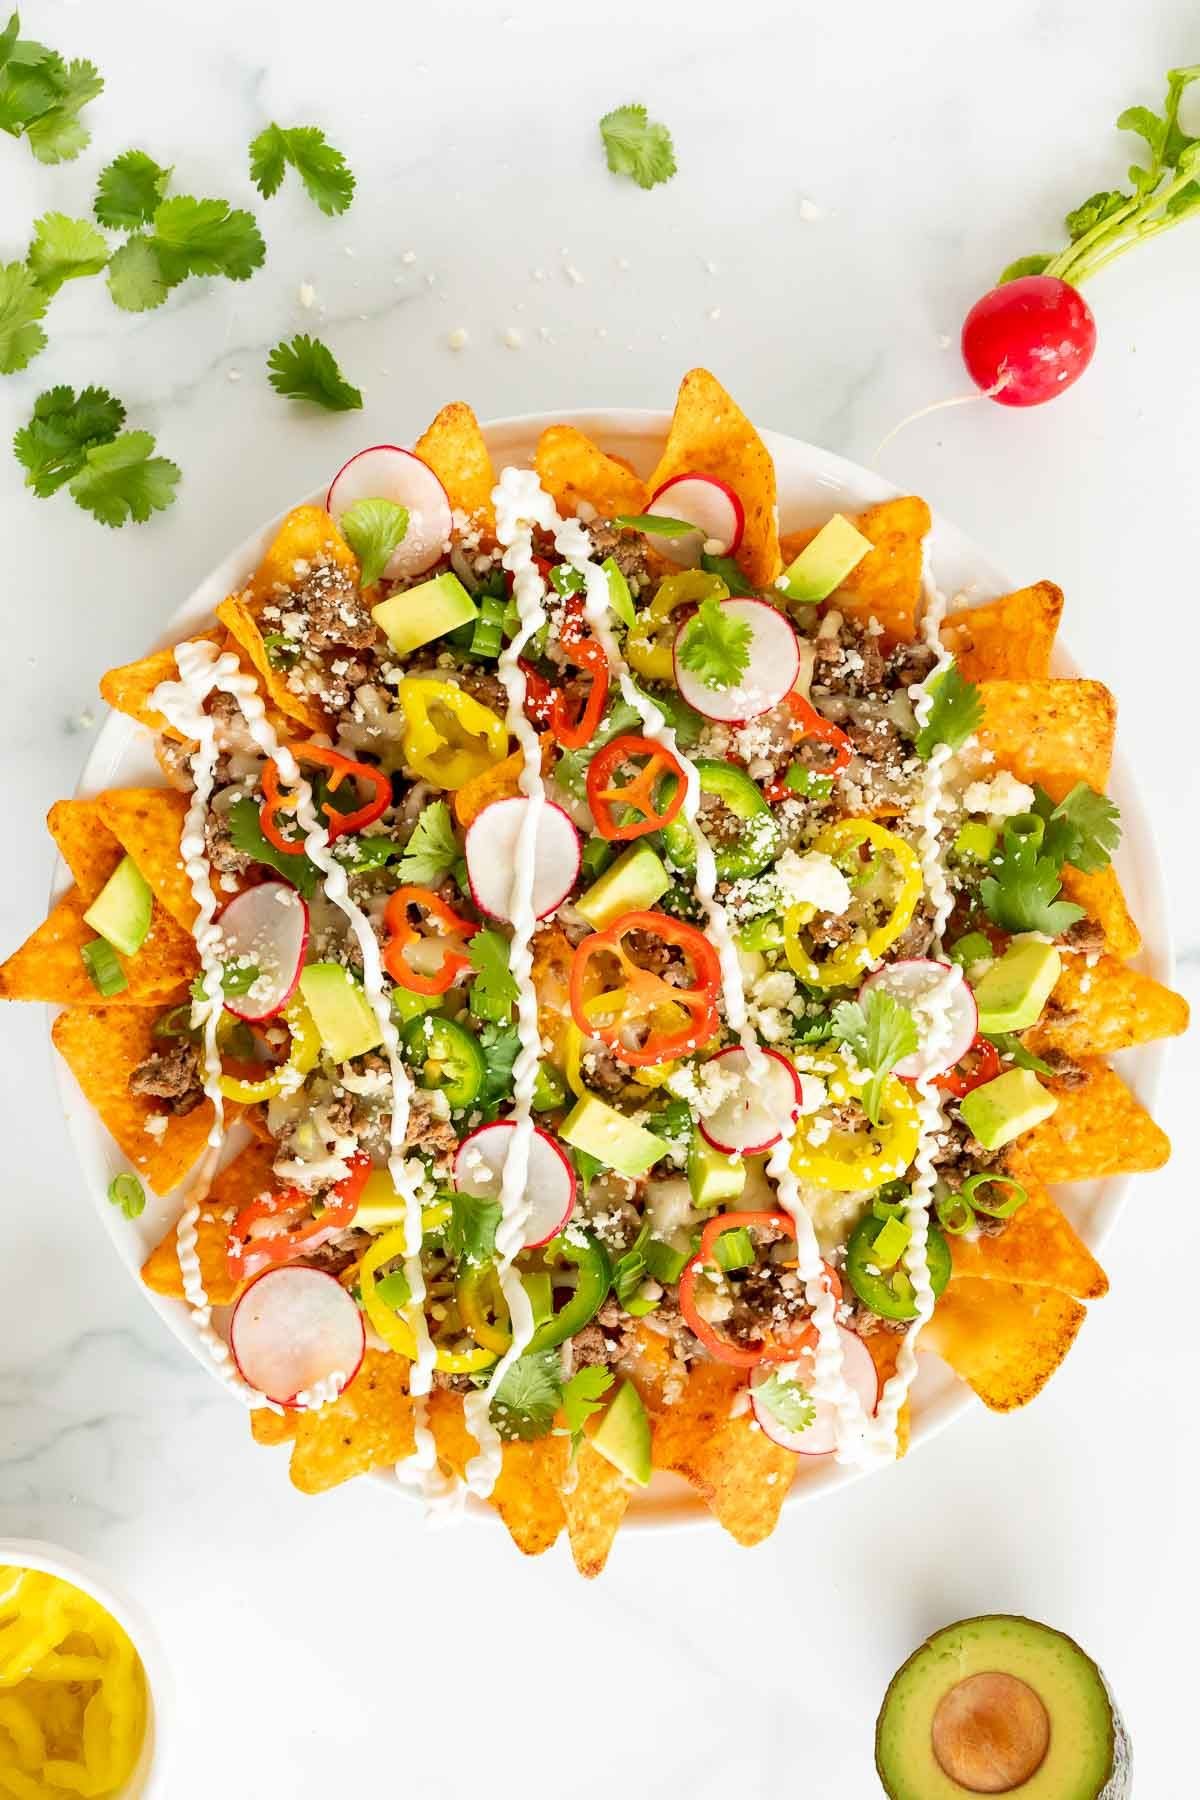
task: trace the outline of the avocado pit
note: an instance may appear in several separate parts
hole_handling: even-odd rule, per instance
[[[947,1778],[969,1793],[1002,1795],[1016,1792],[1035,1775],[1045,1759],[1050,1740],[1050,1719],[1037,1692],[1020,1678],[997,1671],[985,1671],[968,1677],[949,1689],[938,1704],[931,1723],[931,1744],[936,1761]]]

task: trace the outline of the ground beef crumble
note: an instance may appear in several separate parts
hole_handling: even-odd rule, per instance
[[[165,1101],[164,1110],[175,1116],[187,1114],[202,1102],[204,1094],[200,1070],[200,1054],[198,1045],[184,1041],[152,1055],[134,1069],[129,1076],[129,1092],[136,1096]]]

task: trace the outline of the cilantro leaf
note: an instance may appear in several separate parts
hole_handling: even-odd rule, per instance
[[[612,1373],[602,1366],[586,1366],[576,1371],[563,1388],[561,1402],[567,1428],[570,1433],[572,1456],[576,1453],[583,1440],[585,1423],[602,1409],[603,1399],[615,1381]]]
[[[355,190],[355,178],[341,152],[329,144],[321,130],[310,126],[284,128],[272,123],[252,141],[250,148],[250,177],[265,198],[270,198],[281,187],[287,164],[295,168],[313,202],[328,216],[341,214],[350,206]]]
[[[880,1105],[885,1078],[898,1061],[914,1053],[919,1047],[919,1036],[912,1012],[884,988],[868,988],[861,1000],[841,1002],[832,1009],[833,1035],[851,1051],[856,1062],[870,1076],[861,1094],[862,1106],[873,1125],[880,1124]]]
[[[522,1355],[509,1367],[491,1401],[490,1412],[493,1421],[502,1438],[529,1441],[548,1435],[563,1398],[560,1358],[556,1348]]]
[[[476,1103],[488,1121],[494,1118],[501,1105],[511,1097],[514,1065],[520,1049],[520,1035],[514,1024],[485,1023],[478,1031],[478,1041],[485,1057],[486,1074]]]
[[[612,172],[628,176],[647,190],[670,179],[676,172],[676,164],[671,137],[666,126],[649,120],[645,105],[634,103],[611,110],[598,123],[605,149],[608,167]]]
[[[67,281],[100,273],[109,261],[109,246],[103,235],[90,221],[71,218],[59,212],[49,212],[36,221],[27,263],[39,287],[50,297]]]
[[[173,503],[181,470],[167,458],[154,455],[155,439],[146,431],[133,431],[87,449],[83,465],[70,480],[70,491],[77,503],[104,524],[117,528],[129,521],[146,522],[153,512],[164,510]]]
[[[39,322],[45,314],[50,296],[39,287],[32,273],[24,263],[15,262],[0,266],[0,375],[21,371],[46,346],[47,337]]]
[[[132,231],[150,222],[165,194],[172,170],[161,166],[145,152],[133,148],[117,157],[101,171],[93,207],[98,222],[112,229]]]
[[[443,799],[426,804],[419,816],[398,868],[400,883],[435,888],[450,871],[459,855],[459,847],[454,832],[448,805]]]
[[[454,1257],[474,1265],[481,1265],[490,1261],[494,1255],[496,1233],[502,1214],[500,1198],[473,1195],[456,1191],[451,1197],[452,1215],[445,1228],[445,1237],[448,1249]]]
[[[507,1023],[518,998],[518,989],[509,967],[510,947],[508,941],[501,932],[488,928],[474,933],[467,943],[466,951],[476,975],[469,994],[471,1011],[478,1017],[501,1023]]]
[[[407,533],[410,516],[406,508],[384,498],[362,498],[343,513],[339,521],[340,530],[360,562],[360,581],[363,588],[369,587],[379,580],[390,558]]]
[[[90,134],[78,116],[84,106],[102,91],[104,84],[92,62],[84,60],[66,61],[57,52],[31,40],[19,40],[19,18],[14,12],[0,37],[0,128],[16,138],[24,135],[35,158],[47,165],[74,159],[90,140]]]
[[[1011,1061],[1016,1067],[1026,1069],[1038,1074],[1050,1076],[1056,1073],[1051,1066],[1026,1048],[1016,1033],[987,1033],[988,1040],[1000,1051],[1001,1055]]]
[[[224,276],[232,280],[247,280],[265,259],[266,247],[253,215],[244,209],[232,209],[226,200],[177,196],[161,201],[153,216],[153,241],[167,284],[174,285],[189,275]]]
[[[30,422],[16,432],[13,443],[14,454],[26,472],[26,484],[41,498],[49,497],[83,467],[88,448],[112,441],[125,421],[125,409],[121,402],[100,388],[89,387],[77,394],[68,386],[59,386],[38,395]]]
[[[722,602],[710,596],[701,601],[697,613],[685,627],[678,643],[678,658],[683,667],[696,673],[707,688],[728,689],[736,685],[748,666],[753,628],[749,622],[737,619],[723,608]]]
[[[266,838],[261,829],[259,804],[247,794],[234,801],[228,812],[230,842],[233,848],[276,871],[287,879],[305,899],[310,899],[315,891],[319,872],[306,854],[289,855],[276,849]]]
[[[920,727],[915,742],[917,753],[925,760],[929,760],[935,747],[943,743],[953,750],[959,749],[983,722],[983,704],[978,687],[961,675],[955,663],[951,662],[944,671],[932,677],[925,685],[925,691],[933,697],[924,725]]]
[[[611,523],[617,528],[640,531],[643,535],[673,538],[685,537],[696,532],[698,527],[689,522],[658,514],[647,514],[627,515],[615,515]]]
[[[45,165],[74,160],[90,142],[91,135],[78,116],[83,107],[103,90],[104,82],[94,64],[84,59],[74,60],[63,66],[62,58],[52,57],[55,104],[26,127],[25,136],[35,158]]]
[[[773,1416],[786,1431],[802,1432],[814,1423],[817,1408],[810,1392],[799,1382],[784,1376],[778,1369],[772,1369],[765,1380],[757,1385],[754,1390],[756,1404],[765,1404]]]
[[[1046,822],[1041,848],[1042,855],[1051,858],[1059,867],[1066,862],[1085,873],[1096,872],[1108,866],[1121,838],[1120,809],[1109,799],[1081,781],[1057,804],[1040,786],[1035,790],[1034,812]]]
[[[346,380],[328,348],[318,339],[299,334],[291,342],[283,341],[272,350],[269,357],[270,381],[275,391],[285,397],[309,401],[331,411],[359,410],[363,404],[361,392]]]
[[[632,686],[647,698],[651,698],[663,713],[668,724],[674,731],[680,747],[686,751],[696,746],[707,722],[674,690],[661,690],[653,696],[646,694],[635,681]]]
[[[706,552],[702,552],[700,561],[702,570],[717,575],[725,584],[731,597],[755,596],[760,591],[747,581],[735,559],[729,556],[711,555]]]
[[[1052,937],[1058,936],[1084,915],[1083,908],[1057,897],[1061,890],[1058,865],[1052,857],[1040,854],[1032,840],[1005,831],[1002,856],[990,862],[991,873],[980,884],[980,899],[989,917],[1004,930],[1013,933],[1041,931]]]
[[[144,234],[135,234],[114,252],[109,262],[107,282],[111,299],[122,310],[137,312],[154,309],[164,302],[173,283],[166,276],[153,241]]]

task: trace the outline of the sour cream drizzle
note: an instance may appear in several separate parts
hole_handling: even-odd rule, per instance
[[[513,1262],[523,1246],[529,1207],[527,1179],[533,1132],[532,1100],[541,1052],[537,994],[532,978],[532,939],[537,924],[533,902],[536,838],[546,799],[539,738],[524,713],[526,680],[518,661],[530,639],[545,621],[545,583],[534,562],[532,532],[534,525],[550,532],[559,523],[553,502],[531,470],[506,467],[492,496],[503,565],[510,574],[520,627],[498,658],[498,672],[507,694],[506,724],[522,752],[521,789],[528,801],[518,836],[508,911],[512,926],[510,969],[517,987],[517,1024],[520,1046],[513,1068],[512,1130],[506,1151],[500,1191],[501,1219],[496,1233],[497,1275],[508,1307],[513,1340],[493,1369],[486,1388],[465,1397],[466,1424],[480,1448],[466,1467],[466,1480],[472,1492],[483,1498],[490,1494],[501,1469],[502,1443],[490,1416],[490,1405],[507,1372],[531,1342],[535,1329],[531,1302]]]

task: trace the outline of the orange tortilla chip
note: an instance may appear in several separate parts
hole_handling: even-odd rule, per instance
[[[649,1413],[653,1416],[663,1411],[668,1402],[668,1396],[682,1379],[682,1373],[674,1362],[668,1338],[662,1333],[655,1331],[643,1321],[634,1321],[626,1337],[633,1342],[620,1358],[619,1372],[632,1381]]]
[[[312,565],[333,562],[358,577],[358,562],[331,516],[320,507],[304,505],[290,511],[240,595],[254,614],[269,602],[278,602],[302,584]]]
[[[874,1362],[881,1392],[896,1371],[902,1336],[897,1332],[876,1331],[865,1336],[863,1341]],[[911,1408],[906,1398],[897,1416],[896,1439],[896,1453],[898,1460],[907,1453],[911,1435]]]
[[[1108,1290],[1108,1280],[1103,1270],[1044,1187],[1031,1182],[1027,1199],[998,1235],[980,1236],[972,1242],[962,1236],[949,1236],[954,1279],[974,1278],[1048,1286],[1082,1300],[1102,1297]]]
[[[57,903],[46,920],[0,967],[0,998],[27,1000],[59,1005],[92,1007],[99,996],[81,956],[82,948],[97,937],[83,916],[89,903],[74,886]],[[148,936],[134,957],[117,956],[129,985],[106,1003],[113,1008],[163,1007],[186,996],[187,985],[199,966],[193,941],[161,908],[155,907]]]
[[[245,654],[278,712],[314,733],[323,730],[326,720],[324,710],[311,697],[293,692],[288,685],[286,672],[272,666],[253,608],[244,597],[235,595],[221,602],[217,608],[217,616]]]
[[[726,483],[738,496],[745,513],[744,533],[735,559],[751,583],[762,588],[773,583],[781,569],[777,519],[775,474],[772,459],[752,424],[712,374],[696,368],[683,377],[663,454],[646,487],[651,494],[674,476],[691,472],[709,475]]]
[[[463,402],[454,402],[442,408],[412,449],[440,478],[453,508],[482,521],[489,529],[494,523],[491,495],[495,484],[495,476],[489,451],[477,418],[472,409]]]
[[[1068,865],[1062,869],[1062,887],[1064,897],[1083,907],[1088,916],[1100,924],[1104,932],[1108,950],[1117,958],[1128,960],[1137,955],[1141,947],[1141,934],[1130,913],[1116,873],[1111,867],[1087,875]]]
[[[1050,1080],[1047,1084],[1059,1099],[1056,1112],[1010,1145],[1005,1158],[1006,1171],[1028,1186],[1032,1182],[1067,1182],[1154,1170],[1167,1162],[1171,1142],[1119,1076],[1100,1061],[1083,1064],[1087,1079],[1077,1087]]]
[[[1051,582],[1043,581],[983,604],[949,613],[941,625],[942,643],[954,653],[960,672],[966,678],[977,682],[987,678],[1036,679],[1048,676],[1051,655],[1063,607],[1063,592]]]
[[[565,1470],[561,1493],[567,1533],[575,1566],[584,1577],[593,1578],[604,1568],[614,1540],[631,1498],[630,1485],[616,1468],[585,1441],[580,1446],[573,1463]]]
[[[132,663],[111,669],[101,677],[99,687],[102,698],[115,710],[124,713],[154,732],[160,732],[178,741],[181,735],[150,705],[150,697],[161,682],[178,680],[175,646],[156,651]],[[183,641],[193,642],[204,641],[219,643],[225,633],[215,628]]]
[[[190,934],[198,910],[181,859],[180,838],[189,803],[186,795],[168,787],[110,789],[96,797],[95,804],[105,827],[131,857],[157,899],[177,923]]]
[[[557,1435],[528,1443],[506,1442],[503,1447],[502,1466],[490,1499],[518,1548],[526,1555],[540,1555],[555,1543],[565,1523],[561,1490],[567,1454],[567,1440]],[[477,1444],[466,1428],[461,1396],[448,1390],[435,1390],[428,1399],[428,1419],[441,1460],[461,1477],[469,1460],[476,1454]]]
[[[455,819],[465,830],[488,805],[497,800],[515,797],[521,792],[520,779],[523,769],[523,753],[519,750],[464,783],[451,797]],[[553,755],[553,740],[548,732],[541,739],[543,774],[549,774]]]
[[[1189,1008],[1186,1000],[1149,976],[1132,969],[1112,955],[1103,955],[1093,963],[1079,954],[1063,957],[1062,972],[1038,1024],[1025,1034],[1025,1042],[1037,1052],[1054,1047],[1073,1057],[1106,1055],[1131,1046],[1181,1034],[1188,1026]]]
[[[387,1467],[411,1455],[415,1444],[412,1403],[408,1389],[410,1363],[396,1354],[368,1348],[356,1377],[335,1401],[315,1411],[299,1413],[290,1465],[291,1481],[300,1491],[309,1495],[322,1493],[377,1466]]]
[[[931,515],[926,501],[911,495],[880,503],[852,519],[858,530],[875,545],[832,596],[838,610],[863,623],[873,616],[883,628],[887,643],[912,641],[916,634],[916,620],[922,593],[923,541],[931,527]],[[786,534],[780,546],[785,566],[792,561],[818,533],[819,526]]]
[[[639,515],[645,512],[649,491],[640,478],[619,461],[609,456],[575,427],[558,425],[547,428],[539,438],[534,465],[541,485],[551,494],[561,515],[576,514],[581,502],[591,506],[603,521],[622,514]]]
[[[197,1226],[197,1251],[206,1292],[214,1305],[228,1305],[236,1296],[239,1286],[230,1276],[225,1253],[230,1226],[226,1214],[239,1212],[260,1194],[278,1186],[272,1168],[277,1146],[256,1141],[245,1147],[218,1173],[202,1206]],[[176,1232],[174,1224],[148,1257],[141,1270],[143,1282],[157,1293],[183,1299],[184,1291],[177,1253]]]
[[[76,884],[85,906],[90,906],[107,882],[122,859],[122,846],[104,824],[97,800],[72,799],[54,802],[47,815],[47,826],[61,856]]]
[[[993,752],[1000,763],[1026,782],[1037,782],[1058,802],[1081,780],[1101,793],[1107,787],[1116,721],[1116,703],[1110,691],[1100,682],[1073,678],[1014,681],[986,680],[979,685],[986,715],[978,736],[982,746]]]
[[[52,1027],[53,1043],[70,1067],[82,1091],[125,1156],[156,1193],[165,1194],[175,1187],[203,1152],[213,1117],[212,1104],[207,1100],[185,1115],[163,1115],[151,1100],[129,1093],[130,1073],[160,1046],[152,1033],[157,1011],[149,1007],[71,1006],[59,1014]],[[151,1117],[166,1117],[166,1128],[159,1137],[144,1129]]]
[[[654,1420],[653,1465],[680,1473],[700,1493],[718,1521],[738,1543],[749,1546],[763,1541],[774,1529],[795,1473],[796,1455],[773,1443],[758,1427],[749,1410],[732,1411],[744,1383],[738,1371],[713,1363],[692,1366],[683,1397]]]
[[[255,1442],[267,1446],[275,1446],[294,1440],[299,1422],[299,1414],[295,1411],[279,1413],[265,1407],[256,1407],[249,1412],[251,1433]]]
[[[1010,1411],[1032,1400],[1065,1358],[1087,1314],[1081,1303],[1055,1289],[995,1280],[954,1279],[941,1296],[924,1333],[924,1340],[964,1379],[991,1410]]]

